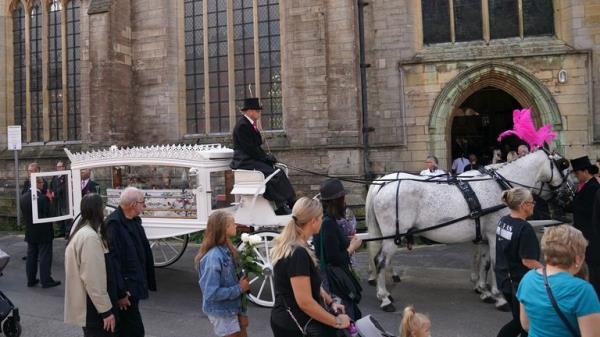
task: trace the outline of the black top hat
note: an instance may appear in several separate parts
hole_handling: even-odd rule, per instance
[[[330,178],[322,182],[320,188],[320,196],[321,200],[334,200],[346,195],[346,192],[340,180],[334,178]]]
[[[582,170],[586,170],[591,174],[597,174],[599,170],[597,166],[592,164],[589,159],[588,156],[584,156],[572,160],[570,161],[573,171]]]
[[[252,97],[254,98],[245,98],[243,107],[241,109],[242,111],[251,110],[262,110],[263,108],[260,102],[259,98]]]

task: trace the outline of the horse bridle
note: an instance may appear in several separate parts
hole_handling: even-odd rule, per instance
[[[563,172],[564,170],[569,168],[569,162],[565,159],[561,157],[560,159],[555,159],[551,158],[551,154],[544,148],[542,149],[548,158],[550,163],[550,170],[551,174],[550,179],[546,182],[542,182],[540,189],[540,195],[542,191],[545,184],[549,186],[551,193],[559,189],[564,185],[567,180],[567,176]],[[561,180],[560,184],[558,186],[552,185],[552,183],[554,176],[554,169],[556,165],[557,170],[560,174]]]

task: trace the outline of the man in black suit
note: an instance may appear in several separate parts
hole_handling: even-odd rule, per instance
[[[37,173],[41,172],[41,169],[38,163],[34,162],[30,163],[27,167],[28,177],[29,178],[24,181],[23,186],[21,192],[21,194],[23,194],[30,190],[31,186],[30,179],[32,173]],[[41,193],[46,194],[47,190],[47,182],[44,179],[42,190],[41,188]]]
[[[68,206],[67,175],[62,175],[58,176],[54,176],[50,182],[50,186],[49,190],[51,195],[51,200],[53,216],[60,216],[68,213]],[[63,220],[55,223],[57,233],[56,234],[57,237],[66,237],[70,228],[68,220]],[[65,164],[61,161],[56,162],[56,171],[61,171],[65,170]]]
[[[32,287],[41,281],[42,287],[46,288],[55,287],[61,283],[55,280],[51,277],[52,251],[52,243],[54,236],[52,223],[45,223],[33,224],[31,193],[37,193],[38,218],[46,218],[50,216],[50,201],[41,191],[44,184],[44,180],[38,177],[36,187],[29,190],[22,194],[20,206],[26,224],[25,239],[27,243],[27,260],[26,264],[27,286]],[[37,278],[38,261],[39,265],[40,279]]]
[[[600,230],[598,217],[600,216],[600,202],[599,197],[600,185],[594,175],[598,173],[598,167],[592,164],[587,156],[571,160],[571,164],[573,172],[579,183],[577,189],[573,202],[573,218],[574,226],[582,232],[584,236],[588,241],[588,246],[586,252],[586,261],[589,268],[590,280],[600,297],[600,257],[598,254],[600,244],[599,237]]]
[[[267,154],[262,148],[262,137],[257,125],[257,122],[261,115],[262,107],[258,98],[245,98],[242,110],[244,114],[238,121],[233,132],[234,155],[231,165],[231,169],[259,170],[267,177],[277,170],[273,167],[277,160],[271,153]],[[295,192],[285,173],[282,171],[276,175],[267,183],[264,195],[266,199],[273,201],[277,207],[276,214],[291,214],[291,208],[295,201]]]
[[[99,186],[95,181],[91,180],[90,175],[90,171],[87,169],[82,169],[80,175],[81,173],[81,193],[82,197],[89,193],[98,193],[99,195]]]

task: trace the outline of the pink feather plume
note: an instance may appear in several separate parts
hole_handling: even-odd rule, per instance
[[[502,132],[499,136],[497,140],[500,141],[506,136],[515,135],[526,142],[532,150],[538,147],[542,147],[545,141],[549,145],[556,136],[556,134],[551,129],[551,125],[549,124],[545,125],[539,129],[536,129],[532,119],[530,109],[517,110],[519,109],[513,111],[513,129]]]

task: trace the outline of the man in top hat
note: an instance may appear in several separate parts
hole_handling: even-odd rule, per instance
[[[230,167],[234,169],[259,170],[267,177],[277,169],[273,166],[278,160],[271,154],[266,153],[262,148],[262,138],[257,123],[261,115],[262,107],[258,98],[246,98],[242,109],[243,115],[237,122],[233,132],[234,155]],[[266,199],[273,201],[277,207],[276,214],[280,215],[285,214],[291,214],[291,208],[295,200],[295,192],[285,173],[282,170],[267,183],[264,195]]]
[[[589,242],[586,252],[586,262],[588,263],[590,275],[590,282],[594,285],[596,292],[600,294],[600,242],[599,238],[600,228],[600,219],[600,204],[599,195],[600,185],[594,177],[598,172],[598,167],[592,164],[587,156],[571,160],[571,164],[574,174],[578,181],[577,191],[573,201],[573,218],[574,226],[582,232],[584,236]]]

